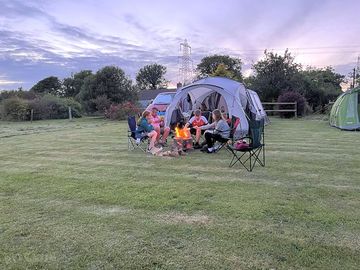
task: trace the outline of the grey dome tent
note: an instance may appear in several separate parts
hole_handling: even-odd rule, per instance
[[[248,89],[247,90],[250,96],[252,103],[252,105],[256,111],[257,117],[261,119],[264,118],[266,123],[270,122],[269,121],[269,120],[261,102],[259,97],[255,91]]]
[[[255,91],[247,90],[244,85],[236,81],[227,78],[219,77],[208,77],[203,79],[196,81],[177,90],[172,102],[168,107],[165,114],[165,125],[170,125],[173,112],[177,109],[181,109],[181,105],[185,99],[191,101],[191,107],[193,110],[201,107],[204,102],[208,101],[208,105],[213,105],[208,109],[223,108],[228,113],[230,117],[234,116],[240,118],[240,126],[239,124],[236,134],[247,134],[249,128],[245,109],[248,108],[258,119],[266,117],[266,114],[262,107],[260,100]],[[261,110],[256,109],[257,107],[253,103],[253,98],[260,106]],[[216,101],[209,101],[209,97],[213,96],[216,95]]]
[[[360,87],[352,89],[345,92],[339,96],[333,105],[330,114],[330,125],[344,130],[360,130]]]

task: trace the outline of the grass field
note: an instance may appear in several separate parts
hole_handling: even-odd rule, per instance
[[[272,119],[272,124],[266,128],[267,164],[266,168],[256,167],[252,174],[239,167],[228,169],[229,154],[224,150],[217,154],[205,154],[198,152],[177,159],[153,157],[140,152],[127,152],[126,122],[111,122],[99,119],[84,118],[73,122],[60,120],[29,123],[12,123],[0,122],[0,269],[74,269],[78,268],[93,269],[360,269],[360,263],[360,133],[342,131],[329,127],[327,122],[318,120],[286,120]]]

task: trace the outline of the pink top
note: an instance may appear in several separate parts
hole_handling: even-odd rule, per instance
[[[160,117],[157,115],[154,116],[152,113],[152,120],[151,124],[154,128],[159,127],[160,127],[161,121]]]

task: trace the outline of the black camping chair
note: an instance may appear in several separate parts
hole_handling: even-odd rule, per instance
[[[249,146],[245,148],[241,149],[237,149],[232,145],[228,145],[227,148],[232,154],[232,159],[228,167],[232,167],[238,162],[250,172],[251,172],[256,164],[257,163],[263,167],[265,167],[265,142],[264,123],[264,119],[259,120],[249,120],[249,136],[244,137],[239,140],[245,140],[245,139],[249,140]]]
[[[204,116],[208,121],[210,124],[212,121],[212,112],[210,111],[204,111],[202,112],[202,116]]]
[[[146,135],[139,135],[141,136],[137,138],[136,129],[137,125],[135,116],[129,116],[128,119],[128,149],[129,151],[137,149],[139,149],[144,152],[146,152],[148,141],[148,136]],[[138,141],[136,140],[139,139]]]
[[[235,126],[236,117],[233,116],[231,120],[230,129],[230,134],[229,139],[223,142],[219,142],[220,144],[215,150],[215,152],[218,152],[223,148],[229,144],[232,144],[234,141],[234,136],[235,130],[237,126]],[[228,151],[228,148],[224,148],[227,149]]]

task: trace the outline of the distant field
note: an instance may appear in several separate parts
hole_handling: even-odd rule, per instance
[[[95,269],[317,269],[360,269],[360,133],[342,131],[329,127],[327,122],[318,120],[288,120],[272,119],[272,124],[266,128],[267,164],[266,168],[258,167],[250,174],[241,167],[227,168],[230,157],[225,149],[217,154],[192,153],[188,156],[176,159],[155,157],[139,152],[127,152],[126,123],[84,118],[70,122],[63,120],[28,123],[14,123],[0,122],[0,269],[72,269],[76,268]]]

